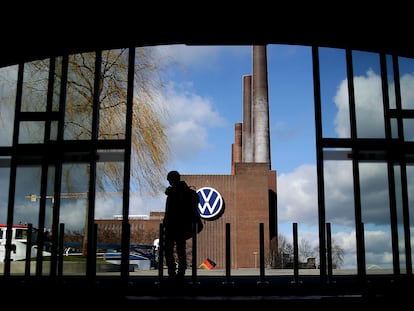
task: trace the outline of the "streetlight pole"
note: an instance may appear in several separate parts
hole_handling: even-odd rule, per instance
[[[254,268],[257,268],[257,258],[258,252],[256,251],[253,252],[254,258]]]

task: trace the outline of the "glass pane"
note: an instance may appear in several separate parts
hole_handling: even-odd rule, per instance
[[[390,214],[388,187],[388,182],[387,165],[384,163],[360,163],[361,208],[362,216],[362,222],[364,223],[366,267],[368,274],[373,273],[392,273],[392,252],[391,237]]]
[[[393,60],[391,55],[386,55],[386,62],[387,78],[388,82],[389,102],[389,107],[390,109],[394,109],[396,108],[395,89],[394,77]]]
[[[339,274],[344,271],[347,274],[356,274],[357,263],[356,258],[355,215],[353,189],[353,182],[352,161],[324,161],[324,180],[325,194],[326,222],[331,223],[331,233],[333,274]]]
[[[86,140],[91,139],[92,123],[92,110],[94,91],[94,83],[95,53],[85,53],[83,54],[76,54],[69,57],[68,79],[67,90],[67,98],[65,116],[65,129],[64,138],[68,140]]]
[[[0,167],[0,185],[1,189],[3,189],[0,193],[0,275],[2,275],[4,270],[3,264],[5,257],[6,230],[7,220],[8,202],[9,180],[10,168],[5,166],[9,165],[10,158],[6,157],[1,157],[0,161],[2,161],[2,165]]]
[[[355,104],[356,114],[357,136],[360,138],[384,138],[385,136],[383,100],[381,82],[381,78],[379,64],[379,55],[375,53],[371,53],[354,51],[353,56],[354,84]]]
[[[61,88],[62,68],[62,57],[57,57],[56,60],[55,76],[54,85],[54,94],[52,104],[52,111],[59,111],[60,95]]]
[[[398,61],[399,63],[400,76],[401,96],[401,103],[402,109],[414,109],[414,91],[413,93],[414,87],[414,59],[399,57]]]
[[[403,119],[404,140],[405,141],[414,141],[414,119]]]
[[[0,146],[11,146],[12,144],[15,108],[16,92],[17,72],[18,66],[12,66],[10,67],[0,68],[0,97],[1,101],[0,110]]]
[[[97,190],[96,197],[95,220],[106,219],[111,221],[102,223],[97,222],[98,229],[97,244],[98,257],[97,273],[108,271],[115,272],[120,272],[121,258],[122,225],[123,189],[122,187],[124,162],[110,162],[106,161],[97,163]],[[130,265],[132,269],[137,269],[140,264],[139,259],[131,259]]]
[[[271,161],[279,167],[279,173],[291,171],[300,163],[315,161],[315,137],[314,110],[312,64],[312,51],[310,47],[297,46],[269,45],[267,49],[268,63],[269,115],[270,120],[271,156]],[[236,115],[243,110],[242,104],[236,103],[231,114]],[[224,70],[221,74],[231,80],[235,79],[240,80]],[[246,115],[242,127],[249,123]],[[221,130],[216,138],[220,137],[225,133]],[[236,67],[241,65],[237,62],[231,65]],[[285,157],[288,152],[291,157]],[[292,115],[291,111],[298,112]],[[243,148],[246,147],[243,141]],[[248,68],[244,70],[252,70]]]
[[[86,274],[87,239],[86,232],[87,229],[86,216],[88,212],[88,198],[89,164],[77,164],[69,163],[63,165],[62,172],[62,187],[60,208],[59,215],[59,225],[64,225],[64,247],[63,270],[63,274]]]
[[[12,250],[12,259],[11,274],[15,275],[24,274],[25,270],[24,266],[25,262],[27,245],[31,245],[31,257],[36,258],[38,249],[37,246],[37,241],[41,234],[38,230],[41,225],[40,222],[44,223],[44,241],[42,275],[49,275],[49,267],[50,245],[48,240],[52,221],[51,214],[53,203],[50,194],[50,190],[47,192],[45,204],[44,218],[40,220],[40,204],[41,168],[37,166],[33,167],[17,167],[15,201],[13,223],[14,226],[24,226],[24,230],[29,229],[26,227],[29,223],[33,226],[32,239],[32,244],[22,240],[11,242],[15,244]],[[32,259],[30,267],[30,274],[35,274],[37,261]],[[49,176],[53,175],[52,171]]]
[[[340,138],[349,138],[350,136],[348,91],[346,67],[345,51],[341,49],[323,48],[319,48],[320,68],[321,90],[322,125],[323,137]]]
[[[398,130],[398,122],[396,118],[392,118],[390,119],[391,131],[391,138],[397,138],[399,137]]]
[[[42,143],[44,142],[44,138],[45,122],[41,121],[27,121],[23,122],[20,122],[19,141],[20,144],[35,144]]]
[[[46,60],[42,60],[26,63],[24,69],[23,85],[22,100],[22,106],[21,111],[32,112],[39,112],[46,111],[47,103],[47,95],[49,72],[49,61],[47,58]]]
[[[55,141],[57,140],[58,130],[58,121],[52,121],[51,124],[50,139],[51,141]]]
[[[100,105],[99,128],[99,139],[124,139],[125,137],[126,104],[128,61],[128,50],[110,50],[103,52],[103,57],[102,72],[103,80],[102,93]],[[140,110],[140,113],[144,113],[144,110]],[[148,105],[140,105],[140,107],[146,106]]]
[[[10,168],[8,167],[11,160],[10,157],[1,157],[0,159],[1,163],[0,168],[0,187],[2,190],[0,193],[0,223],[4,224],[7,222],[7,218],[8,198],[9,184]]]
[[[414,166],[410,165],[411,166],[407,166],[407,181],[409,212],[409,220],[410,228],[412,228],[414,223]],[[412,237],[412,230],[411,232],[411,237],[410,241],[411,249],[411,257],[413,260],[414,256],[414,240]]]
[[[404,229],[403,222],[404,220],[403,215],[402,196],[401,173],[401,169],[399,165],[394,165],[395,187],[396,203],[398,234],[398,240],[400,267],[402,274],[407,270],[405,268],[406,264],[405,247],[404,236]]]

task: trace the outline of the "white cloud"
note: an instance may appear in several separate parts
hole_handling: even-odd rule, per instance
[[[157,211],[164,211],[165,207],[165,202],[166,196],[162,193],[157,197],[148,197],[150,196],[145,197],[138,195],[132,195],[130,198],[130,215],[135,215],[139,214],[139,215],[143,214],[148,215],[152,212]]]
[[[61,206],[60,213],[60,217],[59,222],[65,224],[65,230],[83,231],[85,224],[85,212],[86,214],[85,200],[75,200]]]
[[[400,83],[402,104],[402,108],[405,109],[414,109],[414,92],[413,88],[414,82],[414,74],[410,73],[412,74],[404,74],[400,79]],[[391,107],[395,107],[395,93],[394,89],[390,89],[390,103]]]
[[[358,137],[381,138],[385,137],[383,117],[381,81],[381,77],[373,72],[372,70],[368,70],[365,76],[360,76],[354,77],[354,81],[355,103],[357,119],[357,131]],[[338,109],[338,113],[334,122],[336,126],[336,132],[339,138],[345,138],[350,137],[348,83],[346,79],[341,82],[334,100]]]
[[[344,260],[343,265],[340,267],[344,269],[356,268],[356,249],[355,230],[350,231],[342,231],[336,232],[332,234],[332,244],[340,246],[344,252]]]
[[[161,99],[164,103],[168,110],[169,116],[166,132],[172,153],[175,160],[182,161],[197,154],[205,149],[209,148],[208,133],[209,128],[224,126],[225,122],[223,118],[215,108],[213,103],[210,99],[204,98],[192,92],[191,85],[178,85],[174,83],[170,83],[167,88],[164,98]]]
[[[289,174],[283,174],[279,176],[277,182],[278,186],[277,190],[278,194],[278,220],[281,222],[294,222],[308,224],[317,224],[317,196],[316,173],[316,169],[315,165],[302,165]]]

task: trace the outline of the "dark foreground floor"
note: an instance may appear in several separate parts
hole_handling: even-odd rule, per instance
[[[70,309],[74,310],[90,306],[97,310],[120,310],[161,307],[188,309],[218,306],[250,307],[273,306],[304,306],[325,309],[336,307],[382,307],[411,302],[412,298],[410,292],[414,293],[413,278],[403,277],[396,279],[388,275],[376,275],[362,281],[354,276],[340,276],[330,282],[321,282],[319,276],[306,276],[297,281],[292,281],[292,277],[284,276],[271,276],[263,280],[250,276],[242,276],[234,277],[230,280],[219,277],[198,277],[196,281],[190,277],[186,277],[185,282],[168,282],[152,276],[131,277],[125,282],[115,277],[98,277],[92,280],[78,277],[70,277],[62,279],[38,278],[25,279],[21,278],[14,278],[1,279],[0,286],[2,301],[12,305],[31,305],[43,310]]]

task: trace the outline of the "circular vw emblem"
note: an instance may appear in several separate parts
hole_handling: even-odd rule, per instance
[[[218,191],[213,188],[209,187],[204,187],[197,190],[198,195],[200,200],[198,207],[201,218],[206,219],[217,217],[221,213],[224,206],[223,198]]]

